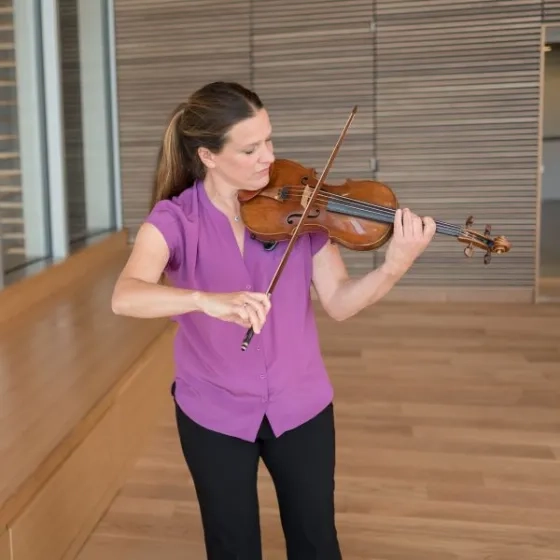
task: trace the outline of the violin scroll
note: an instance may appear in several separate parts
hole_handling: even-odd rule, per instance
[[[491,237],[491,225],[486,225],[483,235],[471,229],[471,227],[474,222],[473,216],[469,216],[465,223],[465,228],[461,231],[457,237],[459,241],[469,245],[463,250],[466,257],[472,257],[474,252],[474,246],[487,252],[484,257],[484,264],[488,265],[491,262],[492,254],[502,254],[508,252],[511,248],[511,244],[507,238],[503,236]]]

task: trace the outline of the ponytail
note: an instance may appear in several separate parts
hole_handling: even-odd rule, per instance
[[[196,178],[195,169],[196,165],[186,145],[182,123],[185,111],[185,104],[181,104],[176,109],[164,134],[157,160],[156,172],[152,195],[151,208],[155,206],[157,202],[177,196],[186,188],[192,185]]]

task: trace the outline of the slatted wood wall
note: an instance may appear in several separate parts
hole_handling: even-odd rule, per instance
[[[20,262],[23,257],[24,247],[24,235],[23,212],[21,189],[21,177],[19,155],[17,92],[15,65],[14,36],[14,26],[12,0],[1,0],[0,6],[0,108],[2,117],[0,121],[0,236],[3,255],[2,262],[4,269],[8,269]]]
[[[489,268],[484,266],[481,252],[469,260],[462,255],[464,246],[449,238],[439,237],[400,284],[406,287],[436,289],[503,287],[531,291],[535,281],[539,131],[540,41],[543,18],[553,19],[558,2],[537,0],[312,0],[306,3],[295,0],[196,1],[171,0],[156,5],[148,0],[115,0],[124,220],[133,233],[147,212],[156,155],[164,125],[172,107],[202,83],[216,79],[236,79],[256,89],[266,103],[273,121],[276,156],[296,159],[320,172],[354,103],[359,110],[328,179],[334,183],[347,177],[382,180],[394,188],[402,204],[419,212],[461,225],[473,213],[477,230],[492,223],[494,235],[506,235],[514,243],[511,254],[495,257]],[[360,275],[381,262],[384,253],[343,253],[351,274]]]
[[[560,23],[560,0],[543,0],[543,19],[545,23]]]
[[[371,177],[370,161],[375,154],[373,117],[374,107],[374,35],[371,28],[373,9],[371,0],[305,0],[268,0],[253,2],[252,27],[252,84],[267,106],[273,125],[274,146],[278,156],[293,159],[306,166],[315,167],[320,174],[354,105],[358,105],[358,111],[327,178],[327,183],[336,183],[354,176]],[[354,274],[365,273],[373,268],[373,253],[360,253],[343,250],[345,260]]]
[[[121,158],[124,224],[134,232],[148,210],[159,143],[171,111],[193,91],[205,83],[217,79],[233,80],[249,84],[251,71],[250,26],[250,0],[206,0],[154,2],[150,0],[118,0],[115,4],[116,20]]]
[[[495,235],[505,235],[512,241],[514,249],[509,255],[494,257],[491,267],[484,267],[480,254],[467,262],[458,243],[448,238],[438,237],[431,248],[422,255],[410,273],[402,281],[403,285],[448,286],[532,286],[534,282],[538,153],[539,147],[540,1],[480,1],[438,0],[427,3],[410,0],[377,0],[378,39],[377,105],[379,179],[393,186],[399,194],[401,205],[409,206],[420,214],[432,215],[462,225],[469,214],[474,215],[476,229],[483,231],[486,224],[491,223]]]

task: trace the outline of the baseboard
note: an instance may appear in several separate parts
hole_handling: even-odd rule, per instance
[[[489,303],[534,303],[534,290],[530,288],[502,287],[477,287],[473,288],[459,287],[404,287],[396,285],[385,297],[383,301],[418,302],[459,302],[472,303],[476,302]]]
[[[535,303],[535,296],[533,288],[471,288],[459,287],[455,288],[445,287],[402,287],[397,285],[381,300],[385,302],[392,302],[425,303],[429,302],[440,303],[473,303],[477,302],[486,303]],[[313,300],[319,300],[313,288],[311,294]]]
[[[127,476],[128,470],[157,421],[162,407],[169,398],[169,386],[172,380],[172,344],[175,328],[171,326],[150,346],[110,393],[100,407],[104,412],[94,423],[86,417],[83,421],[92,425],[83,438],[32,499],[8,526],[11,542],[11,560],[71,560],[75,557],[106,510]]]

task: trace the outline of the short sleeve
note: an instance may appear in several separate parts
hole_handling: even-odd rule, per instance
[[[321,231],[319,232],[314,232],[310,233],[311,253],[313,257],[329,240],[329,237],[327,233]]]
[[[163,236],[167,244],[170,254],[166,269],[170,270],[177,270],[183,263],[185,252],[185,240],[184,228],[182,228],[181,209],[179,206],[168,200],[164,200],[158,202],[145,219],[145,223],[149,223],[158,229]]]

